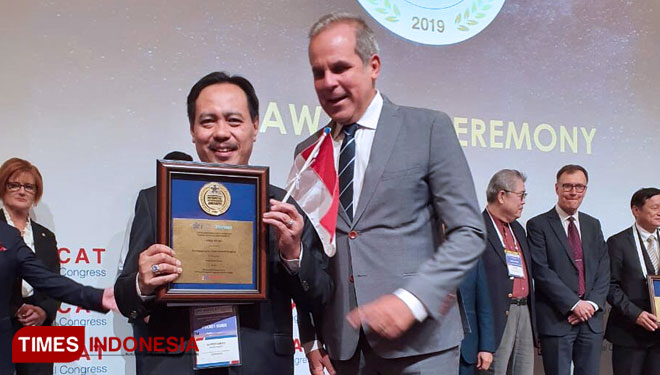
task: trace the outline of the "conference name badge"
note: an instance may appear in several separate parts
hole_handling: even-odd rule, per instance
[[[520,278],[524,278],[524,272],[522,263],[522,259],[517,251],[505,250],[506,261],[509,274],[509,276]]]
[[[429,45],[448,45],[458,43],[474,37],[490,25],[499,13],[506,0],[358,0],[358,2],[371,17],[388,30],[406,39],[416,42]]]
[[[199,307],[195,307],[191,308],[191,330],[198,347],[194,362],[194,369],[198,370],[217,367],[237,366],[241,366],[241,360],[237,309],[235,305],[219,305],[221,306]]]
[[[221,215],[227,211],[231,204],[231,195],[225,186],[216,182],[209,182],[202,187],[199,192],[199,204],[203,211],[210,215],[217,216]]]

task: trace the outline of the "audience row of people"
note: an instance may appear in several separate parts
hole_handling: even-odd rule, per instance
[[[486,188],[487,205],[483,215],[488,235],[486,249],[477,265],[467,276],[460,288],[467,314],[469,331],[462,344],[460,374],[472,374],[476,371],[487,371],[497,374],[533,374],[535,347],[540,349],[546,374],[576,374],[599,374],[603,337],[613,343],[612,362],[614,375],[656,374],[660,372],[660,336],[658,318],[652,312],[647,276],[659,274],[658,250],[660,219],[660,188],[643,188],[633,194],[630,205],[636,223],[605,241],[599,220],[579,210],[588,188],[588,172],[580,165],[566,165],[557,172],[555,187],[557,202],[550,210],[528,220],[527,232],[517,220],[521,216],[527,194],[525,188],[526,176],[517,170],[505,169],[494,174]],[[605,328],[604,322],[606,300],[613,307]]]

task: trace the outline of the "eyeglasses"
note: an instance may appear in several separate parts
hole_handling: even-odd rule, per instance
[[[22,184],[14,182],[7,182],[6,186],[7,190],[11,192],[16,192],[18,191],[22,188],[20,187],[24,188],[25,192],[32,194],[36,193],[36,185],[32,184]]]
[[[561,185],[562,190],[565,192],[569,192],[574,189],[578,193],[580,193],[584,192],[587,186],[582,184],[571,184],[565,183]]]
[[[525,200],[528,194],[526,191],[518,192],[511,191],[505,190],[504,190],[505,192],[514,194],[518,196],[521,200]]]

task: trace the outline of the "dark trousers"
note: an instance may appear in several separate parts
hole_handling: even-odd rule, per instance
[[[470,364],[464,361],[464,360],[461,356],[459,366],[459,375],[475,375],[476,373],[476,365],[474,364]]]
[[[603,337],[603,333],[594,333],[585,322],[572,327],[567,335],[561,336],[540,336],[544,370],[546,375],[571,375],[571,362],[574,366],[574,375],[598,375],[599,371],[601,351]]]
[[[53,363],[15,363],[16,371],[16,375],[53,375],[53,367],[54,367]]]
[[[660,343],[648,348],[634,348],[615,345],[613,347],[612,357],[613,375],[637,375],[660,374]]]

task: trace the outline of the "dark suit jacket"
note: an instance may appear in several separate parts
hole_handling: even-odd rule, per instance
[[[281,263],[274,232],[269,229],[268,257],[268,299],[264,302],[239,306],[239,338],[241,346],[242,366],[237,367],[206,370],[202,373],[237,374],[293,374],[292,299],[296,302],[300,313],[314,310],[316,315],[332,293],[332,282],[325,270],[328,262],[316,233],[305,215],[305,227],[302,238],[303,254],[300,271],[297,275],[290,275]],[[188,339],[191,335],[189,324],[189,309],[185,307],[168,307],[164,304],[153,301],[143,302],[136,292],[136,278],[140,253],[156,242],[156,190],[152,188],[141,191],[136,202],[135,217],[130,233],[129,250],[123,271],[115,283],[115,296],[121,313],[133,320],[141,320],[146,316],[150,315],[144,334],[148,336],[183,337]],[[178,374],[192,374],[192,356],[185,354],[167,354],[161,355],[150,353],[142,359],[143,366],[139,370],[144,374],[161,373],[165,371]],[[281,188],[269,186],[269,197],[281,200],[285,193]]]
[[[488,284],[483,262],[479,261],[476,267],[469,271],[466,276],[460,287],[460,293],[470,330],[465,336],[461,344],[461,355],[464,361],[469,364],[475,364],[477,360],[477,356],[478,352],[487,352],[494,353],[496,349],[496,341],[494,340],[493,319],[491,305],[491,299],[489,295]]]
[[[35,255],[50,271],[60,274],[60,265],[57,244],[55,236],[51,231],[31,219],[32,230],[34,239]],[[47,316],[43,324],[45,326],[49,326],[53,323],[60,305],[60,301],[52,298],[40,291],[35,289],[32,296],[25,298],[22,297],[21,288],[21,284],[17,283],[12,300],[19,300],[25,303],[40,307],[46,312]],[[0,209],[0,222],[7,223],[2,209]],[[16,330],[23,326],[14,318],[13,323]]]
[[[50,271],[40,262],[22,240],[18,231],[5,223],[0,223],[0,370],[0,374],[12,373],[13,367],[11,360],[11,342],[13,330],[9,313],[9,303],[18,276],[25,279],[37,290],[57,299],[92,310],[103,311],[102,301],[103,290],[81,285],[65,277]]]
[[[536,310],[538,331],[540,335],[562,336],[568,333],[572,327],[567,320],[572,308],[580,299],[578,295],[578,271],[563,227],[558,214],[554,207],[549,211],[530,219],[527,224],[528,237],[532,256],[536,298]],[[610,270],[608,252],[599,221],[589,215],[579,212],[580,231],[584,257],[585,281],[585,294],[583,299],[596,303],[599,307],[592,318],[586,322],[594,333],[602,333],[604,329],[603,320],[603,311],[609,287]]]
[[[499,346],[507,322],[510,303],[510,294],[513,287],[513,280],[509,275],[503,246],[487,211],[482,212],[488,235],[486,249],[482,256],[492,305],[494,324],[494,334],[496,347]],[[517,220],[510,224],[517,241],[521,247],[527,270],[529,295],[528,300],[528,306],[530,313],[534,340],[536,344],[536,322],[535,299],[533,284],[533,273],[532,258],[524,229]]]
[[[605,336],[609,341],[617,345],[640,348],[649,347],[660,343],[660,332],[649,332],[635,323],[637,317],[643,311],[651,312],[651,307],[647,281],[642,273],[635,242],[639,239],[634,237],[632,227],[610,237],[607,242],[610,259],[610,266],[611,272],[609,293],[607,299],[612,308],[607,324]],[[654,275],[655,271],[644,247],[642,248],[648,275]]]

